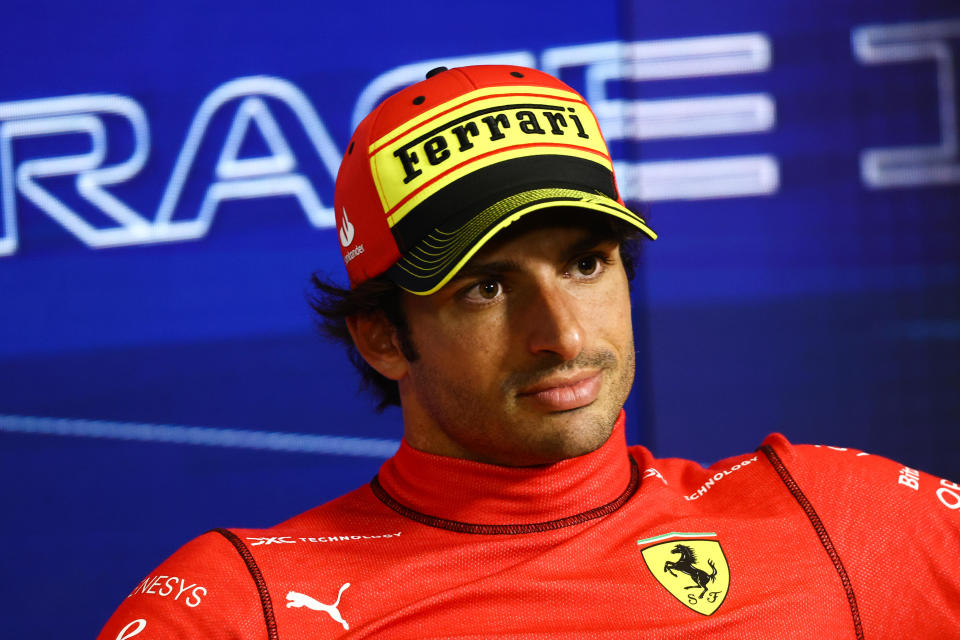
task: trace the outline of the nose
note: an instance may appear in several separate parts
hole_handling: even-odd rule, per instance
[[[556,283],[541,283],[535,287],[528,304],[526,316],[528,343],[529,352],[540,355],[551,354],[558,356],[564,361],[572,360],[582,352],[585,337],[581,314],[587,311],[578,304],[577,299]]]

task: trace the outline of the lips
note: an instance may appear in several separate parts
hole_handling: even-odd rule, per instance
[[[519,398],[530,401],[549,411],[565,411],[579,408],[590,404],[599,396],[602,380],[602,372],[584,372],[570,378],[547,380],[521,391],[517,394]]]

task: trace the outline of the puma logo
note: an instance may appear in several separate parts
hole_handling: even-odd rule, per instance
[[[349,630],[349,625],[342,617],[338,609],[342,594],[350,585],[350,583],[345,583],[340,588],[337,599],[331,606],[320,602],[310,596],[293,591],[288,592],[287,597],[287,607],[306,607],[312,610],[325,612],[331,616],[333,620],[342,624],[344,630]]]

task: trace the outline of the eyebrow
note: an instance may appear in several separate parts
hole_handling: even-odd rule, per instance
[[[486,262],[468,263],[449,281],[452,283],[462,280],[480,277],[490,277],[522,270],[522,265],[514,260],[496,260]],[[589,233],[582,239],[571,244],[564,252],[570,258],[602,244],[616,241],[616,236],[608,231],[595,231]]]
[[[618,242],[617,236],[612,231],[608,230],[601,231],[595,230],[589,233],[584,239],[575,243],[568,248],[568,253],[571,257],[603,244]]]
[[[471,279],[479,277],[490,277],[506,273],[517,272],[522,268],[519,262],[512,260],[500,260],[473,264],[469,263],[465,266],[452,278],[450,282],[456,282],[462,280]]]

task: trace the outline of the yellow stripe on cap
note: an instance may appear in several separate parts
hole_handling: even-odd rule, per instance
[[[533,87],[498,88],[512,95],[481,95],[478,100],[476,94],[488,93],[491,89],[465,94],[471,99],[437,117],[425,119],[418,126],[410,127],[407,123],[397,137],[384,136],[371,146],[371,173],[391,228],[417,205],[453,182],[481,168],[512,158],[546,154],[571,156],[596,162],[612,172],[612,165],[597,122],[587,105],[576,94]]]
[[[436,118],[441,115],[445,117],[450,110],[459,108],[472,101],[491,96],[502,96],[508,94],[529,94],[552,97],[565,100],[582,101],[581,97],[572,91],[540,86],[511,85],[480,88],[463,94],[429,109],[414,117],[407,119],[400,125],[370,143],[368,153],[372,154],[377,152],[381,147],[400,136],[405,136],[410,130]]]

